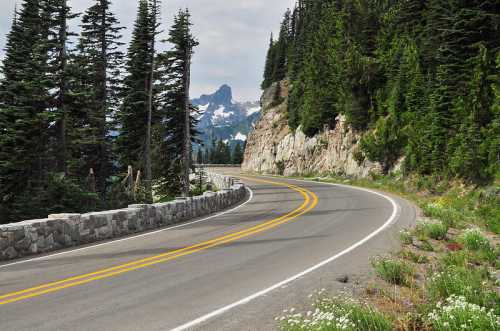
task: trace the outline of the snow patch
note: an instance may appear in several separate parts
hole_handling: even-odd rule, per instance
[[[202,105],[198,106],[198,109],[202,112],[204,112],[209,108],[210,104],[210,103],[205,104],[207,105],[200,106]]]
[[[220,106],[216,111],[215,109],[214,116],[215,118],[219,118],[224,119],[228,118],[235,113],[231,112],[225,112],[225,106]]]
[[[238,132],[235,137],[234,139],[237,140],[241,141],[245,141],[247,140],[247,136],[243,134],[240,132]]]
[[[261,111],[261,107],[259,106],[255,107],[252,107],[247,109],[247,116],[251,116],[252,114],[257,113]]]
[[[199,120],[203,117],[205,113],[208,109],[210,105],[210,103],[205,104],[207,105],[202,105],[198,106],[198,110],[199,110],[197,118]]]

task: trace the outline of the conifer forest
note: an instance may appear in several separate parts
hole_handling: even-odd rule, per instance
[[[168,197],[190,193],[188,176],[191,157],[191,142],[196,140],[195,119],[196,110],[189,102],[190,64],[197,42],[192,34],[190,13],[187,9],[177,12],[172,27],[165,27],[160,16],[160,0],[139,0],[131,41],[128,45],[123,45],[122,36],[124,28],[110,9],[111,0],[92,0],[92,6],[82,13],[73,13],[67,0],[24,0],[17,6],[7,40],[0,84],[0,223],[44,217],[50,213],[65,212],[81,212],[119,208],[134,202],[153,202],[153,184],[155,196]],[[81,20],[79,35],[69,29],[69,22],[77,18]],[[160,51],[158,45],[165,41],[168,46],[166,51]]]
[[[299,0],[295,9],[285,13],[278,36],[271,36],[262,88],[269,88],[273,83],[287,79],[290,86],[287,118],[291,129],[300,129],[307,135],[312,136],[326,128],[333,128],[339,115],[343,115],[354,129],[364,133],[356,158],[380,162],[386,173],[404,156],[403,173],[452,179],[456,178],[474,184],[485,184],[500,175],[500,1],[418,0],[347,1],[343,0]]]

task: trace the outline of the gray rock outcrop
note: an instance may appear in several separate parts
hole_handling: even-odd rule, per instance
[[[345,116],[338,115],[335,128],[325,130],[313,137],[308,137],[301,131],[300,127],[294,132],[288,127],[286,118],[288,90],[287,81],[282,81],[279,86],[275,84],[264,92],[261,102],[263,106],[263,113],[254,130],[250,135],[247,143],[244,160],[242,167],[243,171],[286,175],[305,174],[339,174],[360,177],[368,176],[372,172],[378,173],[382,170],[380,165],[366,160],[358,163],[355,156],[359,148],[360,135],[347,125]],[[283,101],[276,105],[276,100]]]

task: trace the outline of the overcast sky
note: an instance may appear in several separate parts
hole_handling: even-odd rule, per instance
[[[163,0],[162,16],[163,28],[167,32],[174,15],[178,9],[188,7],[192,13],[192,18],[194,25],[194,33],[200,42],[193,60],[192,93],[193,97],[213,92],[216,88],[225,83],[232,86],[235,99],[242,101],[258,100],[260,96],[260,85],[267,48],[271,31],[277,33],[282,16],[286,8],[292,7],[296,0]],[[113,0],[113,10],[122,23],[127,29],[124,33],[124,40],[128,42],[136,14],[137,0]],[[21,4],[22,0],[0,0],[0,56],[3,57],[3,49],[5,45],[5,34],[9,31],[13,12],[16,1]],[[81,12],[94,3],[94,0],[68,0],[75,12]],[[77,29],[78,23],[77,19],[72,24],[72,30]]]

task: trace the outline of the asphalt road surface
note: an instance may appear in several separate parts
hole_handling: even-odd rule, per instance
[[[334,280],[337,275],[366,273],[369,269],[369,257],[394,248],[396,231],[414,221],[416,209],[404,200],[357,188],[264,177],[244,176],[243,180],[251,190],[245,203],[221,215],[138,236],[36,258],[0,265],[0,330],[272,330],[277,328],[274,319],[285,307],[306,305],[307,294],[321,287],[338,290]]]

